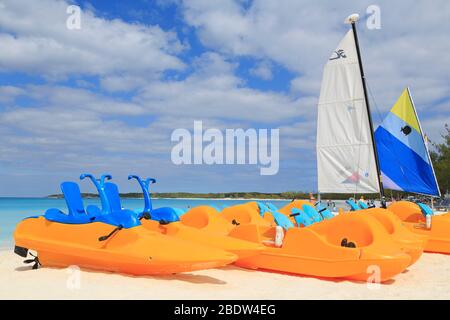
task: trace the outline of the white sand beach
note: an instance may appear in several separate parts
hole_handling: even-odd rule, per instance
[[[150,277],[133,277],[125,275],[83,270],[75,275],[73,269],[63,269],[43,268],[32,271],[30,265],[23,265],[23,258],[16,255],[9,251],[0,251],[0,299],[450,299],[450,255],[432,254],[425,253],[417,263],[388,283],[369,288],[367,284],[341,280],[335,281],[243,269],[232,266],[221,269],[206,270],[170,276]]]

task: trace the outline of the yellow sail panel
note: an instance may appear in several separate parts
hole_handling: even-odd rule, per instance
[[[421,133],[420,127],[416,116],[412,102],[407,89],[405,89],[400,97],[394,105],[391,110],[391,112],[404,121],[410,126],[415,129],[419,133]]]

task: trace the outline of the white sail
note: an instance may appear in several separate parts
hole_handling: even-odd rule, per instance
[[[330,58],[324,69],[323,77],[318,107],[317,142],[318,188],[319,193],[379,193],[379,187],[375,157],[371,138],[371,130],[368,117],[355,41],[353,33],[351,29],[341,41],[339,45]]]

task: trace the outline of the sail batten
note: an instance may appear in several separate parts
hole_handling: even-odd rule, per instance
[[[408,88],[403,91],[403,92],[386,117],[375,132],[375,137],[378,148],[378,154],[380,161],[380,168],[382,173],[384,186],[390,189],[408,192],[439,197],[440,193],[431,160],[417,113]]]
[[[333,52],[324,70],[318,108],[317,141],[318,191],[322,193],[376,193],[380,192],[377,170],[369,120],[354,34],[350,29],[339,44],[337,49]]]

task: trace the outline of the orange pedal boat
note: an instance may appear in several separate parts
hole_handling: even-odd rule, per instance
[[[265,250],[259,255],[237,261],[236,265],[247,268],[272,270],[276,271],[328,278],[343,278],[364,281],[371,280],[374,272],[380,272],[376,275],[380,281],[385,281],[404,271],[411,262],[411,256],[403,251],[401,247],[396,243],[379,222],[373,219],[367,219],[354,213],[338,216],[333,219],[324,221],[305,228],[290,227],[286,230],[284,239],[280,247],[275,246],[275,239],[277,232],[268,212],[262,217],[258,213],[256,203],[250,203],[224,209],[221,215],[229,221],[235,220],[238,224],[229,234],[235,237],[265,245]],[[276,218],[290,220],[279,212]],[[344,240],[352,246],[342,246]]]
[[[369,209],[365,209],[354,212],[360,214],[368,219],[375,219],[382,224],[385,229],[392,238],[396,242],[411,256],[411,265],[415,263],[421,256],[424,250],[427,240],[427,238],[416,233],[411,232],[398,217],[394,215],[388,210],[380,208],[371,208]],[[288,216],[291,212],[292,208],[296,208],[301,209],[305,204],[314,208],[314,207],[309,201],[303,200],[295,200],[278,211]],[[342,214],[350,214],[346,212]]]
[[[164,235],[159,231],[153,231],[143,227],[135,214],[130,211],[117,213],[110,210],[109,203],[104,192],[104,180],[112,178],[107,174],[98,180],[91,175],[81,175],[81,179],[88,177],[93,181],[100,193],[100,198],[102,202],[102,210],[90,205],[85,211],[79,187],[75,182],[63,182],[61,186],[68,208],[68,214],[56,209],[48,209],[44,216],[27,218],[18,224],[14,233],[16,247],[15,252],[25,258],[28,254],[28,250],[37,251],[34,267],[42,266],[66,267],[71,265],[100,270],[126,273],[136,275],[169,274],[224,266],[233,262],[238,258],[235,254],[218,249]]]
[[[424,250],[427,252],[432,252],[450,254],[450,214],[434,215],[432,217],[432,222],[430,230],[426,228],[426,221],[419,206],[413,202],[403,201],[399,201],[391,204],[388,209],[402,220],[404,225],[413,233],[424,236],[428,239]]]
[[[159,232],[152,232],[141,226],[121,229],[106,241],[99,241],[99,237],[109,234],[113,230],[113,226],[99,222],[71,225],[49,221],[43,217],[24,219],[17,227],[14,234],[15,243],[18,250],[29,249],[37,252],[40,265],[54,267],[66,267],[72,265],[93,269],[139,275],[170,274],[181,272],[220,267],[236,261],[236,255],[220,250],[194,244],[163,235]]]

